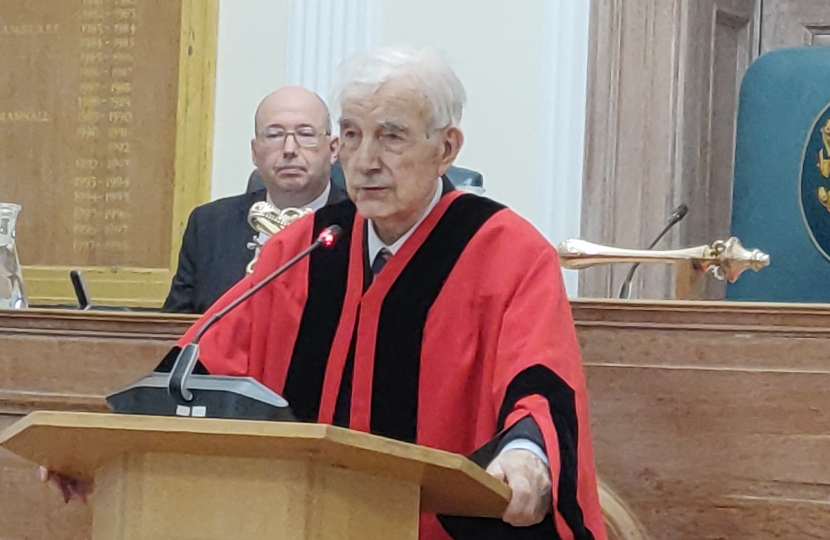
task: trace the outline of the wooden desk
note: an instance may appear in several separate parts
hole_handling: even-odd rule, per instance
[[[574,301],[573,308],[587,374],[597,466],[602,479],[652,540],[825,538],[830,527],[830,425],[830,360],[826,351],[830,336],[830,306],[808,305],[604,301]],[[105,410],[103,396],[150,371],[192,321],[193,317],[139,314],[33,311],[0,313],[0,427],[9,424],[31,409]],[[0,528],[4,540],[78,540],[90,538],[90,513],[82,504],[66,505],[37,481],[35,467],[0,452]],[[618,538],[638,538],[633,532]]]

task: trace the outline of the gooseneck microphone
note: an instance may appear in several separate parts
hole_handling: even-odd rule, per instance
[[[70,270],[70,277],[74,292],[78,301],[80,311],[81,310],[88,310],[91,306],[90,297],[85,282],[79,270]]]
[[[666,225],[646,249],[652,250],[658,242],[664,237],[671,228],[684,219],[688,212],[688,208],[685,203],[681,203],[672,213]],[[621,287],[619,295],[619,299],[629,299],[631,284],[634,274],[640,263],[634,263],[631,267]]]
[[[214,314],[209,319],[198,331],[191,342],[184,346],[178,355],[170,375],[168,390],[179,395],[186,401],[192,401],[193,395],[187,388],[186,383],[198,360],[199,342],[206,332],[225,316],[272,281],[284,273],[312,252],[321,247],[330,248],[342,233],[341,227],[334,225],[325,229],[320,233],[312,244],[237,298],[225,307]]]

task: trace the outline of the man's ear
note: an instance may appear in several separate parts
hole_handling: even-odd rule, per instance
[[[257,166],[256,145],[256,139],[252,139],[251,142],[251,158],[254,165]]]
[[[462,131],[457,126],[449,126],[443,130],[441,135],[442,141],[439,171],[442,176],[453,163],[457,157],[464,143],[464,136]]]
[[[331,136],[330,145],[329,143],[331,154],[331,164],[333,165],[338,160],[339,156],[339,151],[340,147],[339,142],[339,137],[335,136]]]

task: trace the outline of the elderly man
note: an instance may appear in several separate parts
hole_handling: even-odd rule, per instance
[[[337,139],[331,136],[331,121],[326,104],[314,93],[302,87],[285,87],[270,94],[260,103],[255,116],[255,136],[251,142],[252,158],[266,189],[218,200],[196,208],[191,214],[183,239],[177,271],[162,310],[170,312],[202,313],[223,294],[245,276],[247,266],[255,255],[247,246],[256,233],[247,222],[248,211],[255,202],[266,201],[281,209],[290,207],[318,209],[326,205],[339,202],[347,198],[345,192],[330,182],[331,165],[337,158]]]
[[[350,200],[321,209],[282,232],[265,246],[254,274],[238,284],[212,308],[206,317],[229,303],[306,247],[326,226],[340,225],[344,236],[332,249],[318,250],[248,300],[202,337],[201,369],[214,374],[254,376],[287,399],[299,420],[335,424],[471,456],[491,473],[509,483],[514,495],[501,521],[421,516],[421,538],[548,538],[602,539],[606,538],[597,493],[584,380],[575,333],[555,249],[528,223],[504,206],[482,197],[458,192],[442,176],[461,150],[464,138],[459,126],[466,92],[454,72],[435,56],[424,52],[388,48],[353,62],[339,91],[341,144],[340,153]],[[168,368],[177,352],[175,348],[161,365]],[[179,343],[189,342],[204,318]]]

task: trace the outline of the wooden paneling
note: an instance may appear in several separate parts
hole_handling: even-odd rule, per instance
[[[66,505],[58,495],[45,485],[38,481],[38,467],[3,449],[0,449],[0,538],[6,540],[89,540],[91,536],[91,511],[87,506],[78,504]],[[0,414],[0,430],[18,420],[20,416]]]
[[[31,303],[70,303],[74,297],[68,277],[70,268],[83,268],[93,296],[100,303],[124,305],[160,305],[168,289],[187,217],[194,206],[208,199],[215,55],[217,0],[6,0],[0,8],[0,70],[7,75],[0,82],[0,201],[21,203],[24,208],[17,222],[19,254]]]
[[[37,310],[4,311],[0,315],[0,414],[20,414],[35,409],[106,410],[102,396],[133,381],[153,368],[190,324],[192,317],[148,315],[133,313],[124,314]]]
[[[665,224],[673,209],[683,201],[689,206],[689,215],[658,247],[671,248],[708,244],[729,233],[735,121],[739,83],[757,48],[757,0],[593,0],[591,17],[585,171],[583,194],[581,238],[618,247],[645,248]],[[623,265],[587,269],[580,274],[580,296],[615,297],[629,267]],[[631,296],[646,298],[670,298],[674,290],[672,269],[662,265],[647,265],[638,270]],[[724,287],[715,285],[708,292],[709,297],[722,298]]]
[[[763,35],[761,45],[762,52],[767,52],[778,48],[800,46],[830,46],[830,7],[826,0],[763,0]]]
[[[830,523],[826,505],[830,492],[830,469],[825,458],[830,452],[830,364],[827,359],[827,344],[830,337],[830,306],[669,303],[605,303],[575,302],[574,312],[587,375],[598,473],[641,523],[647,538],[664,540],[810,538],[826,538]]]
[[[747,304],[712,302],[638,302],[574,300],[573,310],[587,376],[596,462],[600,477],[607,489],[602,500],[612,503],[622,530],[633,531],[616,537],[658,540],[824,538],[829,527],[830,470],[825,456],[830,455],[830,367],[827,351],[830,340],[830,305]],[[103,396],[149,371],[190,323],[191,317],[108,313],[29,311],[0,311],[0,415],[0,423],[7,424],[33,408],[65,410],[104,410]],[[88,538],[89,511],[82,504],[65,505],[36,480],[36,467],[0,451],[0,531],[12,540],[56,540]]]
[[[593,0],[591,5],[584,178],[582,196],[582,217],[580,237],[589,241],[629,248],[644,247],[662,227],[663,216],[673,206],[675,198],[670,191],[673,174],[673,142],[677,121],[677,112],[672,100],[672,88],[676,87],[677,59],[675,52],[679,45],[680,3],[667,0]],[[628,268],[624,265],[589,268],[580,272],[580,296],[615,297]],[[645,277],[660,291],[670,286],[670,275],[667,268],[657,265],[640,268],[639,278]]]
[[[106,411],[104,395],[127,384],[151,370],[192,321],[191,317],[133,314],[30,310],[12,311],[1,310],[0,315],[0,428],[6,427],[28,412],[40,409],[90,411]],[[91,536],[91,512],[86,505],[74,503],[67,506],[57,494],[38,481],[38,467],[0,448],[0,537],[4,540],[89,540]]]
[[[731,216],[735,139],[735,130],[740,82],[756,50],[755,0],[718,0],[689,3],[684,69],[680,79],[683,93],[683,119],[679,157],[681,165],[679,199],[687,204],[691,210],[678,230],[679,246],[709,245],[715,240],[729,238]],[[725,283],[712,279],[705,279],[706,289],[700,292],[703,298],[723,298],[725,294]]]
[[[22,259],[32,266],[129,266],[140,268],[161,268],[169,266],[173,163],[175,153],[180,3],[167,0],[121,1],[114,3],[42,0],[6,0],[0,12],[6,29],[49,28],[55,31],[38,34],[0,32],[0,70],[7,75],[0,85],[0,111],[39,111],[41,122],[0,122],[0,146],[4,150],[0,159],[0,193],[3,199],[21,204],[25,210],[19,221],[18,232]]]

